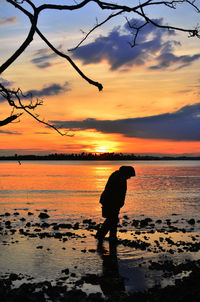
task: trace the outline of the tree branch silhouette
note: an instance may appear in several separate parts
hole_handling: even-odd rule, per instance
[[[4,99],[8,101],[9,104],[12,108],[13,109],[11,114],[12,115],[7,118],[1,121],[0,122],[0,126],[3,126],[8,124],[15,120],[20,116],[24,113],[23,112],[16,114],[14,114],[14,110],[17,109],[23,110],[25,112],[39,122],[53,129],[63,136],[65,135],[69,136],[73,136],[66,133],[63,133],[59,130],[53,125],[41,119],[38,114],[34,113],[33,114],[34,109],[41,105],[43,105],[43,101],[40,99],[36,98],[35,102],[32,100],[32,96],[31,94],[27,95],[24,95],[21,90],[21,89],[18,88],[17,90],[12,90],[5,88],[0,82],[0,94]],[[28,97],[30,100],[28,104],[29,105],[24,105],[21,100]]]
[[[47,3],[37,6],[30,0],[7,0],[5,1],[29,18],[30,24],[30,28],[26,38],[21,44],[19,48],[0,66],[0,75],[11,66],[19,56],[21,56],[27,47],[32,43],[35,34],[36,32],[39,36],[51,50],[54,53],[61,57],[68,62],[79,75],[83,79],[90,84],[98,88],[100,92],[103,88],[102,84],[89,77],[81,70],[70,56],[53,45],[41,31],[38,26],[39,17],[42,12],[50,10],[59,11],[71,11],[80,10],[93,2],[101,11],[105,11],[108,15],[102,21],[98,22],[91,28],[74,48],[68,49],[71,51],[75,50],[86,41],[89,36],[98,28],[109,22],[112,19],[122,14],[130,15],[135,14],[143,21],[142,25],[131,24],[126,16],[127,23],[130,28],[134,29],[133,36],[133,42],[128,43],[134,48],[137,44],[137,38],[144,27],[148,24],[163,29],[173,30],[177,32],[183,32],[188,33],[188,37],[195,37],[200,38],[199,27],[197,24],[194,28],[185,28],[172,25],[168,25],[158,23],[146,14],[145,8],[152,8],[160,6],[166,6],[174,10],[179,6],[186,4],[192,8],[198,13],[200,13],[200,4],[195,0],[183,0],[161,1],[152,0],[136,1],[134,6],[130,0],[130,5],[124,5],[120,4],[120,1],[111,2],[107,2],[99,0],[84,0],[71,5]],[[29,105],[25,105],[22,103],[23,95],[21,89],[13,90],[7,89],[2,82],[0,85],[0,94],[14,110],[19,110],[23,111],[15,115],[12,111],[12,115],[8,117],[0,122],[0,126],[6,125],[17,119],[23,112],[28,114],[39,122],[44,124],[47,126],[52,128],[62,135],[70,135],[61,133],[56,127],[45,121],[39,118],[38,114],[33,111],[44,102],[37,99],[33,102],[31,96]]]
[[[114,14],[110,14],[106,19],[99,23],[97,21],[97,24],[87,33],[86,34],[84,37],[74,48],[68,49],[69,51],[73,51],[77,49],[89,36],[89,35],[99,27],[100,27],[104,24],[106,23],[111,19],[123,13],[123,10],[120,11]]]

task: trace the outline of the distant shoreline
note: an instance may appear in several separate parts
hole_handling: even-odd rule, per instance
[[[131,154],[113,153],[103,153],[99,154],[93,153],[67,154],[60,154],[54,153],[56,154],[42,155],[25,155],[5,156],[0,156],[0,161],[11,160],[19,161],[24,160],[39,161],[37,160],[46,161],[44,160],[53,161],[73,160],[86,161],[90,160],[93,161],[139,161],[143,160],[150,161],[154,160],[161,161],[166,160],[164,161],[187,160],[200,160],[200,157],[178,156],[177,157],[171,156],[151,156],[145,155],[143,156]]]

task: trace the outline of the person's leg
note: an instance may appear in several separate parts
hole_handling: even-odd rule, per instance
[[[109,236],[110,240],[116,240],[117,238],[117,225],[115,224],[116,225],[111,225],[110,230],[110,238]]]
[[[116,213],[111,217],[110,222],[110,240],[115,241],[117,238],[117,225],[119,221],[118,214],[119,213]]]
[[[103,240],[106,235],[110,229],[110,220],[109,218],[112,211],[112,209],[111,209],[107,206],[102,206],[102,217],[106,218],[104,222],[100,228],[97,232],[95,237],[99,240]]]
[[[102,239],[102,241],[110,229],[110,225],[111,227],[109,216],[108,219],[107,217],[99,230],[98,230],[95,237],[98,239]]]
[[[103,217],[107,217],[106,218],[100,229],[97,232],[95,237],[100,240],[103,240],[109,230],[110,232],[110,239],[112,240],[116,240],[117,238],[116,234],[117,232],[117,225],[119,221],[118,214],[119,216],[119,210],[115,209],[107,208],[103,207],[102,209]]]

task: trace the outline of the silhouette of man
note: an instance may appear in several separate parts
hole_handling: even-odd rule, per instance
[[[102,217],[106,218],[100,229],[97,232],[95,237],[101,242],[104,238],[106,234],[110,231],[110,240],[115,240],[118,238],[116,237],[117,231],[117,226],[119,219],[118,217],[120,209],[124,204],[126,194],[127,186],[127,181],[130,177],[135,176],[135,169],[131,166],[121,166],[120,169],[111,174],[108,180],[104,190],[100,198],[100,202],[102,205]]]

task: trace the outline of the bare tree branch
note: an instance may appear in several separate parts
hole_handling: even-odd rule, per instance
[[[164,29],[173,30],[177,31],[186,32],[188,33],[190,37],[195,37],[200,38],[200,33],[199,35],[198,27],[197,27],[194,29],[189,29],[177,27],[169,25],[165,25],[157,23],[153,20],[148,17],[147,16],[143,9],[143,7],[141,7],[141,13],[139,12],[137,12],[139,15],[145,19],[147,23],[150,23],[156,27]]]
[[[143,28],[148,24],[150,23],[147,21],[142,24],[143,25],[137,26],[137,24],[130,24],[130,20],[129,22],[128,18],[126,18],[128,26],[133,29],[135,30],[134,38],[133,43],[129,42],[130,46],[133,47],[137,45],[137,43],[136,43],[138,35],[141,29]]]
[[[78,73],[78,74],[90,84],[95,86],[98,87],[98,88],[100,92],[103,88],[102,84],[95,81],[94,81],[86,76],[78,67],[71,58],[67,55],[63,53],[53,46],[45,37],[40,31],[37,27],[36,30],[36,31],[41,38],[54,52],[55,53],[61,57],[65,58],[72,66]]]
[[[60,131],[53,125],[40,119],[38,114],[33,112],[34,109],[43,104],[43,100],[38,99],[37,98],[35,102],[32,101],[32,97],[31,95],[31,100],[29,104],[28,105],[24,105],[21,98],[28,97],[22,93],[21,89],[18,88],[17,90],[12,90],[5,88],[1,83],[0,86],[0,95],[7,100],[10,106],[15,109],[19,109],[24,111],[36,120],[41,123],[53,129],[63,136],[73,136],[67,133],[63,133]],[[3,126],[11,122],[16,119],[23,114],[21,113],[17,114],[11,114],[11,116],[2,121],[0,121],[0,126]]]
[[[12,115],[5,119],[1,121],[0,122],[0,127],[3,126],[4,126],[10,123],[16,119],[21,115],[24,113],[19,113],[21,114]]]
[[[35,13],[32,17],[31,23],[31,27],[28,35],[24,42],[21,45],[13,55],[4,63],[0,66],[0,74],[4,72],[16,59],[20,56],[29,45],[32,42],[33,38],[36,28],[38,17],[38,13],[36,10]],[[10,3],[16,6],[16,4],[15,2],[11,0],[6,0]]]
[[[53,52],[60,56],[61,57],[65,58],[72,66],[78,73],[78,74],[90,84],[96,86],[100,92],[103,88],[102,84],[95,81],[86,76],[69,56],[61,52],[50,43],[49,40],[45,38],[45,37],[35,25],[34,28],[34,29],[45,43],[49,46],[49,48],[53,50]],[[15,7],[16,7],[29,17],[29,18],[31,22],[32,23],[34,19],[34,16],[26,10],[16,3],[15,2]],[[13,2],[13,0],[6,0],[9,2]],[[35,6],[31,6],[35,9],[36,10]],[[0,74],[1,72],[1,67],[0,69]],[[30,41],[28,45],[27,46],[29,45],[31,41]],[[28,38],[27,36],[27,38],[26,41]],[[30,2],[29,0],[28,2]],[[88,2],[87,0],[86,2]]]
[[[85,33],[85,37],[73,48],[67,50],[72,51],[73,51],[77,49],[88,37],[90,34],[98,28],[100,27],[111,19],[123,13],[123,10],[120,11],[114,14],[109,15],[105,20],[100,23],[97,23],[86,35]]]
[[[58,10],[70,10],[70,11],[79,9],[83,7],[89,3],[90,2],[98,2],[98,0],[85,0],[75,5],[64,5],[48,4],[44,4],[38,7],[39,11],[39,12],[43,10],[49,9]]]

